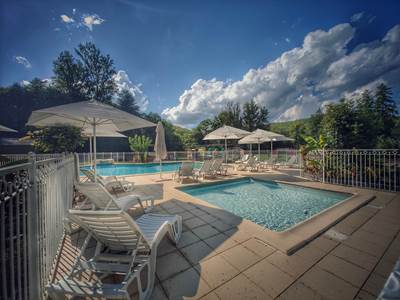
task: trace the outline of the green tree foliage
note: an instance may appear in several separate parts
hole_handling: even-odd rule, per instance
[[[144,135],[136,135],[128,137],[129,145],[132,151],[135,151],[140,153],[140,158],[142,162],[146,161],[148,149],[152,143],[152,139]]]
[[[113,96],[116,91],[116,84],[113,77],[116,73],[113,61],[109,55],[104,55],[93,43],[89,43],[79,44],[75,50],[76,58],[68,51],[63,51],[53,63],[54,81],[57,88],[71,96],[81,99],[94,99],[98,101],[110,104]]]
[[[377,121],[379,130],[379,134],[381,138],[385,138],[390,137],[391,133],[396,122],[397,111],[395,102],[392,98],[392,94],[391,89],[382,83],[377,87],[375,95],[375,108],[377,115]]]
[[[215,117],[213,123],[214,121],[213,127],[216,128],[226,125],[238,128],[242,128],[242,123],[241,110],[240,106],[238,103],[228,102],[224,110],[221,112]]]
[[[318,109],[315,113],[311,115],[308,121],[307,128],[308,134],[312,136],[313,137],[318,137],[320,134],[320,130],[322,121],[324,116],[321,109],[319,107]]]
[[[130,91],[126,89],[124,89],[118,94],[117,103],[117,107],[122,110],[131,114],[139,116],[140,114],[140,109],[138,105],[137,105],[134,97]]]
[[[192,134],[194,139],[197,144],[202,144],[204,136],[214,130],[214,125],[215,125],[212,119],[205,119],[199,123],[199,125],[192,130]]]
[[[76,127],[68,126],[58,127],[48,127],[38,130],[32,132],[28,132],[28,135],[24,138],[27,139],[32,140],[35,152],[40,153],[55,153],[70,152],[74,152],[78,150],[82,147],[84,142],[81,136],[81,129]]]
[[[242,125],[243,129],[244,129],[251,132],[258,128],[262,129],[266,129],[268,126],[268,115],[269,113],[266,107],[264,107],[257,105],[255,101],[251,99],[251,101],[244,104],[243,106],[242,121]]]

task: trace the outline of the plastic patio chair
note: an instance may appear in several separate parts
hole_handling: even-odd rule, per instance
[[[178,169],[174,174],[173,176],[173,180],[180,180],[181,184],[183,180],[185,178],[191,177],[194,179],[195,179],[194,172],[193,162],[182,162],[181,166]]]
[[[205,160],[202,165],[199,169],[194,169],[194,175],[196,178],[197,180],[200,176],[203,180],[206,176],[214,176],[212,166],[214,162],[213,160]]]
[[[96,175],[97,179],[97,183],[98,182],[104,186],[109,191],[114,193],[117,191],[121,191],[128,192],[133,191],[134,187],[134,182],[130,182],[123,179],[121,180],[116,177],[117,176],[112,176],[104,177],[100,175]],[[80,170],[91,182],[95,182],[95,179],[94,172],[91,170],[81,168]]]

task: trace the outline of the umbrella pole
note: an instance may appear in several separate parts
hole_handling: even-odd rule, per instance
[[[225,163],[227,163],[227,154],[228,156],[227,147],[227,140],[225,137],[225,149],[224,154],[225,152]]]
[[[90,156],[89,154],[90,169],[94,168],[93,167],[93,153],[92,140],[92,136],[89,136],[89,148],[90,146],[89,152]]]
[[[252,144],[250,144],[250,155],[252,155]]]
[[[96,163],[97,159],[96,148],[96,127],[95,118],[93,118],[93,137],[94,159],[94,180],[96,183],[97,179],[97,172]]]
[[[258,159],[260,162],[260,143],[258,143]]]
[[[270,157],[272,160],[273,148],[273,142],[271,138],[271,152]]]
[[[160,179],[162,179],[162,160],[160,157]]]

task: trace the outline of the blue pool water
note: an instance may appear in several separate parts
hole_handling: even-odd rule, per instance
[[[305,220],[329,207],[342,201],[351,196],[351,194],[339,193],[307,188],[267,181],[255,180],[251,178],[209,185],[189,187],[185,187],[180,190],[222,208],[234,214],[275,231],[283,231],[300,222]]]
[[[160,167],[159,163],[145,163],[141,164],[97,164],[97,172],[102,176],[115,176],[124,175],[141,174],[156,173],[160,172]],[[173,172],[177,170],[181,164],[181,162],[176,162],[172,163],[162,163],[162,172]],[[195,163],[195,167],[198,167],[198,163]],[[87,167],[82,168],[89,169],[88,165]]]

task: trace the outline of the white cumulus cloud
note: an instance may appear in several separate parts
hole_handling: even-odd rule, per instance
[[[28,69],[32,68],[32,66],[30,62],[26,57],[20,56],[15,56],[15,61],[19,64],[23,65],[24,67]]]
[[[95,25],[101,25],[105,20],[101,18],[96,14],[84,14],[82,17],[82,25],[86,26],[92,32],[94,24]]]
[[[355,27],[348,23],[337,25],[326,31],[318,30],[308,33],[305,37],[302,45],[285,52],[278,58],[257,69],[250,69],[240,80],[231,82],[214,79],[209,80],[199,79],[179,97],[179,102],[176,106],[167,108],[161,114],[172,122],[181,125],[190,127],[195,125],[204,118],[211,117],[221,111],[229,101],[237,102],[241,104],[253,99],[259,104],[267,106],[271,114],[271,120],[278,121],[290,120],[307,117],[323,104],[331,102],[364,86],[369,86],[373,83],[384,81],[393,87],[400,75],[400,25],[393,27],[381,40],[359,45],[351,51],[346,47],[355,35]]]
[[[139,106],[141,111],[146,111],[149,104],[149,102],[148,98],[141,89],[141,84],[137,85],[132,82],[129,77],[125,70],[119,70],[115,76],[114,74],[114,79],[116,83],[118,91],[119,92],[123,90],[128,90],[134,97],[136,101],[136,102]]]

